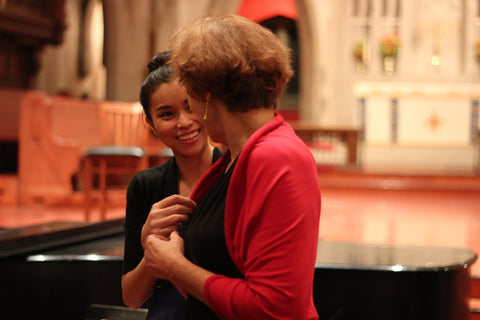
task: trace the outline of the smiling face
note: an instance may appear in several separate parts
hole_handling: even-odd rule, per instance
[[[170,81],[172,82],[161,84],[151,96],[151,104],[150,111],[152,119],[150,124],[164,144],[171,148],[176,156],[183,156],[188,157],[197,155],[203,151],[208,145],[208,136],[198,116],[192,112],[188,103],[186,89],[175,80]]]

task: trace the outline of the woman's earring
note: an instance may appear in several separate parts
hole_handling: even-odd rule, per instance
[[[208,107],[208,103],[209,103],[207,99],[206,104],[206,106],[205,111],[203,116],[203,120],[206,120],[207,118]]]

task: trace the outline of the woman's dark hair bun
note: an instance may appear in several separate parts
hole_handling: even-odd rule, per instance
[[[168,51],[164,51],[155,55],[147,65],[149,72],[152,72],[159,68],[164,66],[167,65],[170,58],[170,52]]]

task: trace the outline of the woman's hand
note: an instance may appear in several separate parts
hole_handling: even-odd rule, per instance
[[[168,240],[171,233],[180,228],[182,223],[189,220],[189,215],[193,212],[196,207],[196,203],[194,201],[187,197],[179,195],[172,195],[154,204],[151,209],[143,228],[142,226],[141,242],[144,249],[146,241],[149,235],[154,235],[159,238],[164,240]]]
[[[168,240],[163,240],[153,235],[148,236],[145,247],[144,256],[144,261],[146,266],[155,278],[167,280],[173,283],[182,294],[186,297],[188,292],[207,305],[204,290],[205,282],[213,273],[198,266],[189,261],[184,255],[184,241],[179,235],[177,231],[173,231]]]
[[[173,231],[167,240],[161,238],[154,235],[147,236],[144,254],[144,260],[148,268],[152,271],[155,278],[173,281],[173,272],[175,269],[175,263],[178,263],[180,260],[185,259],[184,254],[184,244],[183,240],[179,235],[177,231]]]

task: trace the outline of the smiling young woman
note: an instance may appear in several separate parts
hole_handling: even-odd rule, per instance
[[[145,240],[150,234],[167,240],[172,230],[178,230],[187,219],[197,205],[188,197],[202,174],[222,155],[219,150],[213,148],[200,118],[192,112],[188,103],[186,90],[173,76],[172,70],[167,62],[170,56],[167,51],[154,57],[149,65],[150,72],[142,86],[140,94],[140,100],[144,110],[146,121],[153,133],[168,147],[172,149],[174,156],[165,163],[137,173],[130,183],[127,193],[127,201],[125,227],[125,245],[122,287],[124,303],[131,308],[140,308],[151,295],[147,319],[181,319],[185,300],[173,284],[167,281],[159,281],[151,268],[147,267],[143,258]]]

